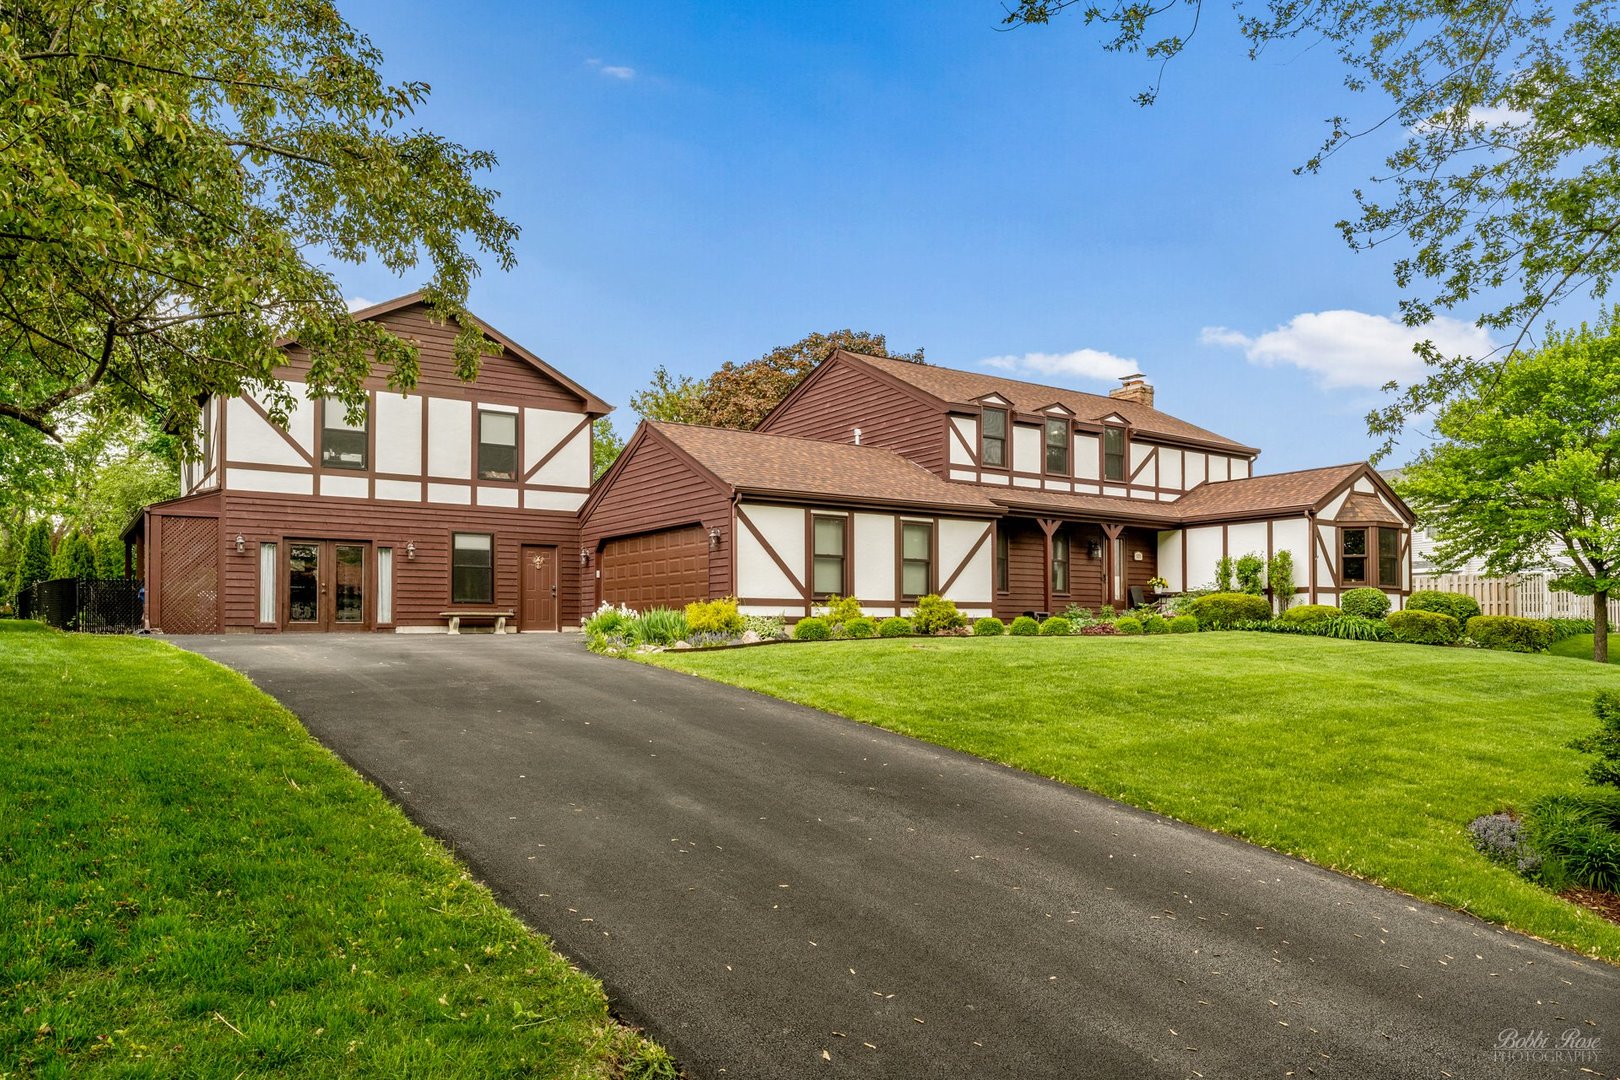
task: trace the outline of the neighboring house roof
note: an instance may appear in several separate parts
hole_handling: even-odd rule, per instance
[[[1069,410],[1079,421],[1096,422],[1115,413],[1140,433],[1210,445],[1253,455],[1259,451],[1135,401],[991,375],[839,350],[834,357],[841,361],[863,365],[926,394],[940,404],[975,407],[981,399],[994,395],[1006,401],[1016,412],[1037,413],[1055,405]]]
[[[902,456],[882,448],[747,431],[648,421],[645,427],[687,456],[695,465],[736,492],[872,504],[890,504],[919,507],[943,507],[978,513],[1000,514],[1001,509],[974,486],[948,482]]]
[[[1182,518],[1222,517],[1260,513],[1314,509],[1359,472],[1372,470],[1362,462],[1344,465],[1207,483],[1182,496],[1174,505]]]

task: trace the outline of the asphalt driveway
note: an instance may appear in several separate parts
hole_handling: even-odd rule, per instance
[[[1439,1077],[1614,1076],[1620,1069],[1620,970],[1333,873],[1005,768],[811,710],[669,672],[588,655],[575,636],[280,636],[171,639],[239,670],[292,709],[320,740],[380,785],[426,829],[452,846],[505,902],[605,984],[618,1012],[662,1041],[695,1077]],[[1545,1047],[1497,1052],[1502,1031],[1545,1032]],[[1598,1043],[1596,1049],[1556,1052],[1567,1031]]]

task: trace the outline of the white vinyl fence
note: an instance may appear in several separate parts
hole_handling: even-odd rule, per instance
[[[1511,615],[1541,619],[1562,618],[1591,619],[1593,612],[1591,597],[1551,590],[1548,586],[1549,574],[1529,573],[1499,577],[1468,573],[1451,574],[1414,575],[1413,590],[1428,589],[1461,593],[1472,597],[1479,603],[1484,614]],[[1620,598],[1609,600],[1608,611],[1611,624],[1620,625]]]

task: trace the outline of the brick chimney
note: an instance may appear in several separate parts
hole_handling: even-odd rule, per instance
[[[1151,408],[1154,404],[1154,389],[1139,372],[1122,377],[1122,385],[1109,391],[1109,397],[1135,402]]]

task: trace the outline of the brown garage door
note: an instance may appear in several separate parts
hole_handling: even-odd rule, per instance
[[[708,599],[708,568],[709,546],[706,532],[701,526],[693,525],[609,540],[604,546],[601,559],[602,595],[604,600],[642,610],[653,607],[681,607],[689,602]]]

